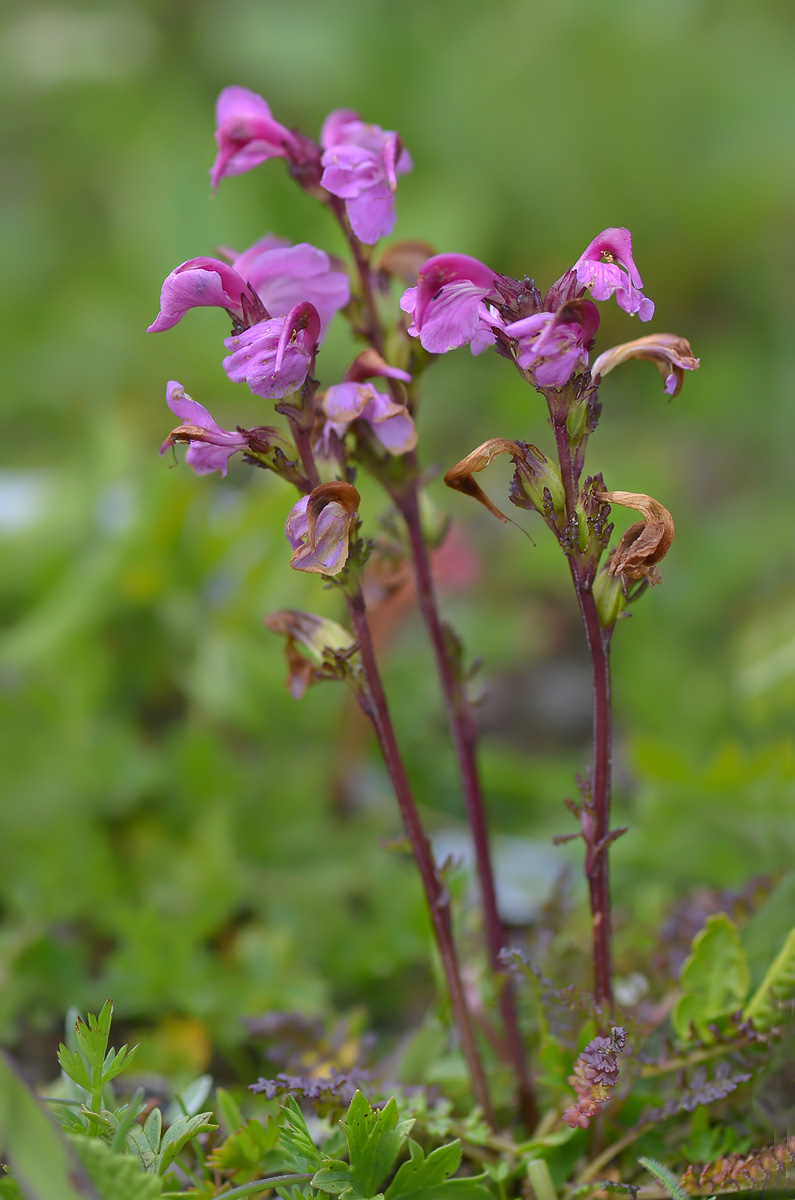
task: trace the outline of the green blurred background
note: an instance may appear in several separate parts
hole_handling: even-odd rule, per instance
[[[313,1013],[363,1004],[366,1023],[403,1028],[430,1002],[427,929],[411,863],[378,845],[399,830],[387,782],[339,687],[314,688],[298,705],[285,695],[281,646],[260,625],[263,613],[291,605],[339,615],[334,594],[290,571],[281,526],[292,499],[274,478],[233,465],[228,478],[199,478],[156,452],[172,421],[163,401],[166,379],[177,379],[225,425],[267,423],[270,411],[222,375],[219,314],[199,310],[167,335],[147,336],[163,278],[176,263],[224,245],[242,249],[268,231],[343,252],[327,214],[292,186],[277,162],[208,190],[215,96],[233,82],[264,94],[278,119],[315,136],[327,111],[344,105],[401,134],[416,166],[399,184],[397,237],[422,239],[548,286],[605,225],[630,226],[638,265],[657,312],[651,327],[687,335],[703,364],[671,405],[649,366],[631,363],[603,384],[604,417],[588,458],[611,487],[652,493],[672,510],[678,530],[660,588],[645,598],[615,637],[617,815],[632,828],[614,851],[620,970],[633,965],[633,948],[689,889],[729,888],[788,869],[795,851],[792,427],[793,128],[795,8],[786,0],[504,0],[499,4],[421,0],[134,0],[103,4],[7,0],[0,23],[4,151],[2,244],[5,437],[0,485],[3,599],[0,650],[4,793],[0,842],[0,1037],[16,1047],[58,1028],[67,1005],[94,1006],[113,994],[118,1015],[146,1026],[149,1061],[165,1069],[203,1069],[213,1044],[233,1056],[242,1017],[284,1007]],[[444,599],[471,656],[483,655],[483,769],[511,916],[527,921],[562,863],[579,863],[578,848],[552,849],[549,836],[572,828],[561,801],[588,757],[588,670],[564,561],[529,520],[537,546],[442,487],[438,473],[429,488],[440,515],[453,514],[481,563],[475,584]],[[421,422],[423,461],[444,469],[491,435],[548,443],[541,406],[499,358],[459,352],[429,371]],[[400,737],[428,824],[454,846],[462,828],[458,790],[420,628],[409,616],[393,638],[387,667]],[[649,331],[611,305],[603,305],[599,349]],[[337,379],[351,348],[338,330],[322,355],[324,381]]]

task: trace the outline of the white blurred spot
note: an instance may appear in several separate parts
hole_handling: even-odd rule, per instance
[[[40,470],[20,471],[1,470],[0,475],[0,534],[15,534],[27,531],[42,520],[46,511],[51,488],[46,472]]]

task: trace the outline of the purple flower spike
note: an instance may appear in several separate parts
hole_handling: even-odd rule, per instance
[[[323,175],[320,182],[331,194],[344,200],[347,215],[354,233],[360,241],[370,245],[391,232],[395,224],[394,195],[397,185],[397,175],[410,171],[413,165],[410,157],[401,144],[398,134],[364,122],[351,110],[338,110],[331,113],[324,123],[321,135]]]
[[[218,151],[210,173],[212,187],[216,188],[221,178],[245,172],[272,158],[280,157],[295,162],[302,158],[301,144],[295,134],[273,119],[268,105],[261,96],[245,88],[234,86],[222,89],[216,104],[216,130],[215,135]]]
[[[538,387],[562,388],[575,372],[587,368],[589,350],[599,323],[599,315],[595,305],[588,300],[573,300],[564,305],[555,313],[541,312],[505,326],[505,334],[518,340],[517,363],[523,370],[531,372]]]
[[[217,471],[226,477],[229,458],[238,451],[248,448],[248,437],[240,431],[229,431],[221,429],[203,406],[187,395],[182,385],[175,381],[170,381],[167,386],[166,401],[169,408],[183,423],[173,430],[161,446],[160,455],[177,443],[189,443],[185,461],[199,475]]]
[[[478,354],[494,342],[493,330],[504,326],[498,313],[484,302],[488,298],[497,298],[494,293],[496,274],[479,260],[466,255],[453,253],[434,256],[426,261],[420,271],[417,287],[406,289],[400,301],[400,307],[414,318],[407,333],[418,338],[428,352],[440,354],[470,343],[473,354]]]
[[[641,321],[648,321],[654,313],[654,303],[641,293],[642,281],[632,257],[631,234],[626,228],[607,228],[592,241],[574,265],[573,269],[580,287],[589,287],[594,300],[606,300],[615,293],[618,306],[631,315],[638,314]]]
[[[280,318],[301,301],[308,301],[317,309],[320,319],[322,336],[332,317],[349,301],[350,287],[347,275],[342,271],[332,269],[329,257],[325,252],[307,243],[294,245],[270,233],[234,259],[231,268],[251,284],[271,316]]]
[[[165,280],[161,289],[160,310],[154,322],[148,327],[148,331],[157,332],[171,328],[178,323],[188,310],[194,307],[215,306],[223,308],[235,319],[243,320],[242,296],[250,296],[245,279],[230,265],[220,260],[207,257],[201,257],[186,261],[172,271]]]
[[[246,382],[253,393],[267,399],[279,399],[301,387],[305,380],[314,357],[320,332],[320,320],[316,309],[309,302],[296,305],[285,317],[263,321],[226,340],[224,344],[231,354],[223,360],[223,367],[232,382]]]

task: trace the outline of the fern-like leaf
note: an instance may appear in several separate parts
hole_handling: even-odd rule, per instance
[[[654,1159],[644,1157],[638,1160],[639,1164],[645,1168],[669,1193],[673,1200],[690,1200],[681,1186],[678,1180],[670,1170]]]

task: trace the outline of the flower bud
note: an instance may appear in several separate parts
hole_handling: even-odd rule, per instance
[[[601,567],[596,576],[592,588],[594,598],[600,623],[603,629],[610,630],[624,609],[626,602],[622,580],[609,570],[609,565],[605,564]]]
[[[515,443],[517,447],[522,446],[521,452],[513,455],[516,468],[510,490],[509,498],[517,507],[536,510],[547,519],[561,518],[565,515],[566,501],[565,492],[559,468],[534,445]]]

